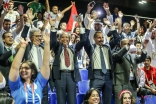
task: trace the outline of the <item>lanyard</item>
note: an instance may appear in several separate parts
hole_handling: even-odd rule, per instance
[[[24,83],[24,88],[26,99],[26,104],[28,104],[28,93],[26,83]],[[33,104],[35,104],[35,100],[34,91],[34,84],[31,84],[32,94],[32,100]]]

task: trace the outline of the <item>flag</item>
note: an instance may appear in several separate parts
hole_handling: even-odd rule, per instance
[[[75,16],[79,15],[77,14],[77,10],[75,5],[73,5],[71,9],[71,12],[69,20],[67,25],[67,29],[65,30],[70,31],[71,31],[73,26],[73,22],[75,25],[73,15],[77,15]]]

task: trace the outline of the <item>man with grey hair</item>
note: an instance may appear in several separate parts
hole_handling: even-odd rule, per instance
[[[29,35],[31,42],[29,42],[27,47],[26,48],[26,49],[23,60],[30,60],[34,62],[38,70],[39,73],[40,70],[42,65],[43,59],[43,54],[44,52],[42,44],[41,46],[42,40],[42,35],[40,30],[36,28],[32,28],[29,33]],[[42,104],[48,104],[48,82],[47,84],[44,88],[42,92],[43,96],[42,100]]]

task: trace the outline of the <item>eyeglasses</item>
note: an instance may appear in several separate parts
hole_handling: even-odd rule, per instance
[[[42,35],[32,35],[38,38],[40,38],[38,37],[42,38]]]
[[[13,36],[5,36],[5,38],[13,38]]]
[[[25,69],[25,70],[29,70],[31,68],[27,67],[20,67],[20,70]]]

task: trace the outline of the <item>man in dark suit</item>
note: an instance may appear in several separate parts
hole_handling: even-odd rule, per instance
[[[114,67],[112,58],[111,49],[115,47],[116,44],[119,40],[119,36],[116,30],[112,31],[111,32],[111,33],[114,38],[114,39],[109,42],[109,44],[107,43],[103,44],[104,42],[104,38],[103,33],[99,31],[95,33],[94,38],[95,44],[90,44],[89,35],[89,31],[87,31],[87,38],[85,46],[84,46],[87,53],[90,59],[90,61],[88,69],[88,77],[90,80],[90,87],[92,88],[96,88],[102,91],[102,95],[103,103],[106,104],[111,104],[112,92],[112,86],[113,82],[112,81],[114,69],[113,69]]]
[[[77,43],[74,49],[69,46],[70,39],[70,35],[68,33],[62,32],[64,33],[60,35],[60,42],[57,41],[57,37],[55,28],[52,25],[52,31],[53,31],[51,35],[51,49],[54,51],[55,55],[55,59],[53,63],[52,72],[52,74],[54,81],[56,89],[57,99],[57,104],[66,104],[66,94],[67,96],[67,100],[68,104],[76,104],[76,82],[81,80],[81,79],[78,67],[77,58],[77,52],[84,46],[85,42],[85,38],[84,29],[81,27],[80,26],[80,30],[84,30],[82,31],[80,33],[80,42]]]
[[[39,72],[42,65],[43,59],[43,53],[44,49],[43,51],[42,39],[42,35],[40,30],[36,28],[32,28],[29,33],[30,38],[31,42],[29,42],[27,47],[26,48],[25,54],[24,55],[23,60],[30,60],[34,62],[38,70],[38,72]],[[48,104],[48,82],[45,87],[43,89],[42,93],[43,95],[42,100],[42,104]]]
[[[17,49],[18,51],[18,46],[14,48],[13,49],[13,45],[14,41],[13,36],[11,32],[6,32],[4,33],[3,33],[2,37],[3,41],[3,45],[4,44],[1,50],[3,50],[0,55],[0,70],[4,76],[6,80],[7,81],[10,69],[11,64],[13,60],[14,54],[15,56]],[[5,91],[4,90],[8,92],[8,94],[10,90],[9,89],[8,85],[5,85],[7,86],[3,89],[1,90]]]
[[[129,49],[129,40],[127,39],[123,39],[121,42],[121,47],[120,45],[121,49],[119,51],[114,53],[113,55],[113,59],[115,64],[114,77],[113,82],[114,86],[115,100],[115,104],[121,104],[121,100],[118,97],[119,93],[123,90],[127,89],[130,90],[135,98],[137,97],[137,93],[136,90],[138,87],[138,82],[139,80],[137,76],[137,64],[143,62],[144,62],[147,53],[145,49],[146,49],[147,44],[144,41],[142,53],[140,57],[137,56],[139,55],[128,53]]]

